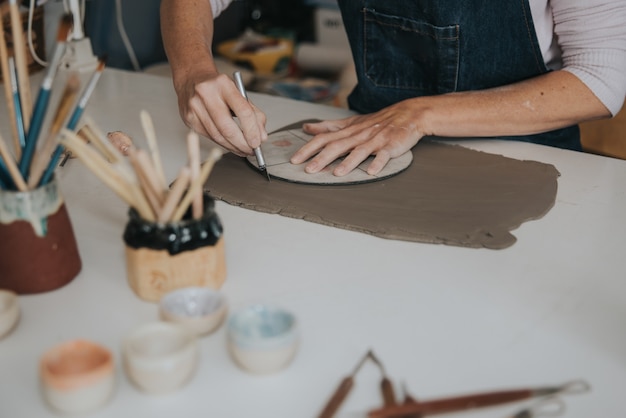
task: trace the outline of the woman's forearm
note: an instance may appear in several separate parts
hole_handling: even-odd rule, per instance
[[[213,34],[213,15],[209,0],[163,0],[160,7],[161,23],[161,29],[164,46],[173,74],[175,84],[187,78],[193,73],[198,71],[207,72],[216,72],[211,49]]]
[[[418,126],[425,134],[447,137],[508,136],[539,133],[572,125],[583,121],[610,117],[611,113],[590,90],[574,75],[566,71],[554,71],[519,83],[487,90],[463,92],[413,99],[417,110]]]

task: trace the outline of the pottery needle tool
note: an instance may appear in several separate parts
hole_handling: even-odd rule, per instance
[[[381,392],[383,397],[383,401],[385,406],[393,406],[397,404],[394,390],[393,385],[391,381],[388,377],[386,373],[385,369],[381,362],[375,355],[372,350],[370,353],[370,357],[373,362],[377,365],[382,375],[381,384]]]
[[[368,418],[397,418],[415,415],[431,415],[463,411],[541,397],[552,396],[559,394],[573,394],[586,392],[590,389],[589,385],[583,381],[573,381],[560,386],[487,392],[432,400],[379,408],[368,413]]]
[[[354,385],[354,379],[357,373],[368,359],[371,359],[371,349],[362,357],[353,370],[348,376],[344,377],[324,407],[322,411],[318,416],[318,418],[332,418],[352,389]]]
[[[25,131],[28,131],[32,108],[32,102],[30,90],[30,85],[27,60],[26,55],[26,44],[23,31],[23,25],[17,0],[8,0],[9,6],[11,26],[13,38],[13,49],[17,70],[21,108],[24,124]]]
[[[156,172],[157,178],[163,189],[167,189],[167,184],[161,159],[154,127],[152,119],[150,115],[145,109],[140,112],[140,117],[143,129],[145,134],[152,159],[152,162]]]
[[[255,156],[260,170],[266,174],[268,181],[271,181],[270,177],[261,148],[260,146],[254,149]],[[242,77],[240,71],[235,71],[233,74],[234,79],[237,87],[242,96],[247,100],[249,100]]]
[[[74,109],[66,126],[67,130],[74,130],[76,127],[96,86],[104,69],[105,63],[104,59],[100,59],[97,69],[93,73],[78,100],[77,104]],[[57,146],[43,175],[40,184],[45,184],[50,181],[59,159],[63,151],[63,146]]]
[[[17,153],[21,154],[22,149],[24,148],[26,143],[25,122],[22,111],[22,106],[19,91],[17,71],[14,58],[10,57],[8,61],[9,74],[13,100],[12,101],[15,112],[15,120],[18,133],[19,147]]]
[[[71,15],[64,15],[59,25],[57,32],[56,46],[54,50],[53,56],[49,63],[47,72],[43,80],[36,99],[26,138],[26,145],[25,145],[19,167],[21,172],[24,177],[28,176],[34,153],[36,149],[39,135],[46,115],[46,111],[49,103],[54,80],[58,69],[59,63],[64,53],[67,39],[72,26],[72,19]]]
[[[11,177],[13,182],[16,186],[19,191],[27,191],[28,189],[26,184],[23,178],[20,173],[16,163],[9,151],[8,147],[5,142],[2,136],[0,134],[0,155],[5,162],[8,171]]]
[[[191,130],[187,136],[187,147],[188,159],[191,177],[192,180],[198,177],[200,172],[200,152],[199,135]],[[201,219],[203,212],[203,197],[201,191],[195,195],[192,202],[192,217],[195,219]]]
[[[28,178],[28,182],[29,188],[35,188],[39,183],[42,175],[57,144],[57,136],[70,113],[80,87],[80,81],[77,74],[71,74],[67,81],[61,97],[49,128],[47,137],[35,154],[32,161]]]
[[[11,79],[8,60],[8,50],[4,33],[4,26],[3,19],[0,17],[0,71],[4,78],[3,82],[6,102],[7,104],[13,140],[13,146],[15,154],[15,158],[19,161],[21,154],[21,145],[15,110],[15,105],[13,95]],[[22,126],[22,133],[23,131],[23,124]]]

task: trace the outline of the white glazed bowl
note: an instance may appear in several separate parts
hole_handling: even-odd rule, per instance
[[[223,322],[228,310],[226,298],[221,292],[205,287],[187,287],[172,291],[165,295],[161,300],[159,304],[159,314],[162,319],[182,326],[198,336],[209,334],[217,329]]]
[[[156,322],[141,326],[132,331],[124,340],[122,349],[125,369],[129,378],[138,388],[147,393],[158,394],[172,392],[184,386],[192,377],[197,367],[199,352],[196,337],[188,330],[178,325],[164,322]]]
[[[234,360],[242,369],[252,373],[263,374],[275,372],[285,368],[292,362],[298,349],[299,339],[299,334],[296,320],[293,314],[282,309],[263,305],[254,305],[237,312],[228,319],[228,343],[229,351]]]
[[[51,348],[42,355],[40,362],[40,378],[43,396],[47,403],[56,411],[69,414],[78,414],[92,411],[105,404],[111,397],[114,389],[115,375],[113,356],[109,350],[95,343],[84,340],[72,340]]]
[[[14,328],[18,321],[20,315],[20,311],[17,294],[15,292],[8,290],[0,290],[0,339],[9,334]]]

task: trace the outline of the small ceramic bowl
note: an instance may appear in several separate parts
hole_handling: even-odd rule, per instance
[[[15,292],[8,290],[0,290],[0,339],[9,334],[14,328],[18,321],[20,315],[20,311],[17,294]]]
[[[125,370],[130,380],[142,391],[153,394],[161,394],[175,391],[185,385],[191,378],[196,370],[199,357],[199,352],[196,336],[186,329],[178,325],[164,322],[156,322],[141,326],[132,331],[124,340],[122,348]]]
[[[244,370],[252,373],[265,374],[278,371],[288,366],[292,361],[296,354],[299,342],[299,334],[296,320],[293,314],[282,309],[263,305],[254,305],[237,312],[228,319],[228,345],[230,354],[238,365]]]
[[[76,414],[92,411],[102,406],[111,398],[114,388],[115,381],[114,364],[112,353],[107,349],[90,341],[82,340],[72,340],[52,348],[43,354],[40,361],[40,378],[43,397],[52,408],[59,412],[70,414]]]
[[[205,287],[186,287],[171,292],[165,295],[161,300],[159,304],[159,312],[162,319],[182,326],[198,336],[209,334],[217,329],[223,322],[228,309],[225,296],[221,292]]]

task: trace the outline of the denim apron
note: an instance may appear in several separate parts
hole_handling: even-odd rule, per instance
[[[386,0],[338,0],[354,59],[358,83],[347,100],[351,108],[361,113],[371,113],[408,98],[461,91],[486,89],[518,82],[548,72],[541,53],[535,31],[528,0],[418,0],[408,1]],[[578,125],[570,127],[540,134],[498,138],[523,141],[581,151]]]

